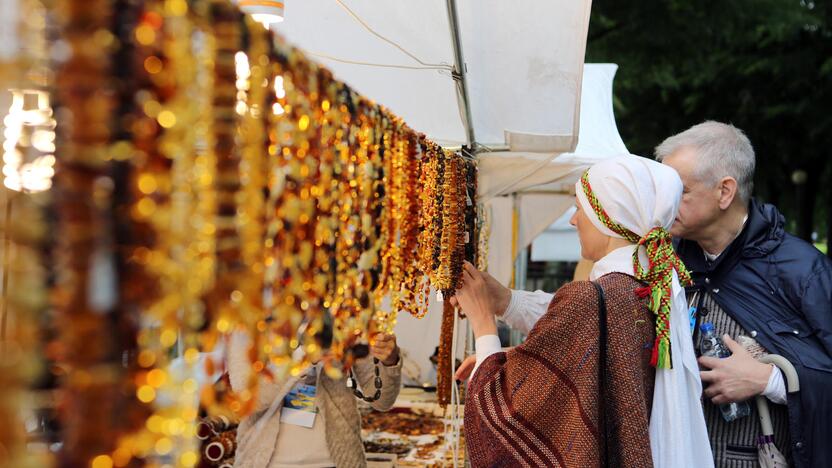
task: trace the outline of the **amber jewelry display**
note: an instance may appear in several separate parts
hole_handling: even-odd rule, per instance
[[[455,308],[451,305],[450,301],[444,301],[443,306],[443,312],[440,331],[439,348],[437,359],[437,368],[436,372],[437,380],[437,401],[442,407],[446,407],[451,401],[451,387],[453,383],[452,368],[453,359],[452,352],[454,332],[454,324]]]
[[[130,218],[142,231],[129,238],[130,265],[149,276],[151,286],[135,290],[145,306],[139,341],[140,348],[136,360],[141,369],[136,378],[136,396],[152,410],[139,431],[122,439],[111,460],[119,466],[130,456],[145,460],[172,459],[185,466],[198,459],[198,448],[191,436],[196,425],[198,384],[185,372],[171,371],[175,357],[184,362],[183,368],[193,371],[201,346],[202,331],[208,322],[203,296],[213,287],[215,269],[214,252],[216,199],[213,186],[216,167],[211,136],[211,100],[213,85],[212,70],[205,65],[213,55],[213,37],[204,33],[204,25],[184,1],[149,1],[136,12],[139,20],[131,34],[133,52],[130,97],[133,113],[127,133],[131,138],[133,158],[129,160]],[[194,37],[203,39],[198,47],[194,46]]]
[[[123,143],[126,89],[121,81],[130,70],[125,64],[132,56],[132,49],[124,43],[131,39],[113,32],[112,27],[115,23],[132,33],[133,10],[117,11],[109,0],[96,0],[82,3],[61,0],[55,7],[58,39],[69,48],[69,53],[55,58],[55,89],[57,125],[54,207],[57,217],[54,303],[59,334],[55,347],[63,349],[57,362],[62,370],[60,395],[63,444],[57,460],[61,466],[87,466],[96,459],[110,460],[120,438],[137,430],[144,422],[148,409],[138,400],[136,379],[140,371],[136,364],[138,328],[142,303],[135,292],[149,286],[147,274],[128,263],[126,247],[129,236],[143,232],[129,217],[128,185],[122,183],[123,174],[128,171],[127,160],[134,156]]]
[[[155,0],[137,3],[102,0],[83,2],[60,0],[55,11],[56,50],[54,66],[57,127],[55,188],[57,283],[52,294],[61,332],[55,348],[68,350],[61,361],[66,437],[61,459],[65,466],[130,466],[157,463],[194,467],[201,453],[193,442],[199,411],[238,419],[251,412],[260,383],[296,375],[312,362],[321,362],[329,377],[341,378],[378,332],[394,332],[400,312],[423,317],[431,289],[448,298],[459,286],[464,258],[472,259],[477,243],[476,166],[460,153],[449,151],[417,133],[387,109],[361,95],[239,11],[228,0]],[[200,354],[218,350],[232,332],[251,336],[251,379],[235,392],[213,392],[211,384],[200,388],[192,376],[198,361],[205,375],[220,375],[222,363]],[[447,362],[454,331],[444,324],[439,352]],[[220,443],[223,452],[210,455],[225,464],[232,446]]]

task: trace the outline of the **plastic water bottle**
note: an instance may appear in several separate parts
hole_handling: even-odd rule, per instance
[[[731,353],[716,334],[712,323],[708,322],[700,326],[701,335],[700,346],[700,350],[701,356],[721,358],[729,357]],[[730,422],[749,415],[751,411],[750,404],[746,401],[741,402],[734,402],[720,405],[721,414],[725,421]]]

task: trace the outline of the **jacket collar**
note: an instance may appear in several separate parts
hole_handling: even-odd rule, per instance
[[[767,256],[772,252],[782,243],[785,233],[783,215],[771,204],[760,204],[753,198],[749,204],[749,210],[748,219],[741,233],[715,261],[707,261],[701,247],[696,242],[684,239],[680,240],[677,245],[677,251],[683,262],[692,272],[697,273],[723,272],[728,271],[742,258],[757,258]]]

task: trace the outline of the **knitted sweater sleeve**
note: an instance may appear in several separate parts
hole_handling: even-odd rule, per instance
[[[392,366],[385,366],[379,362],[380,375],[382,382],[381,397],[370,405],[377,411],[387,411],[393,406],[401,388],[401,374],[402,360],[400,357],[398,363]],[[357,380],[364,394],[369,396],[375,393],[375,380],[373,359],[369,358],[364,358],[356,361],[353,369]]]

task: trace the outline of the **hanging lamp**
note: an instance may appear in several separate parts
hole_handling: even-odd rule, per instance
[[[272,25],[284,21],[284,2],[275,0],[235,0],[242,11],[251,15],[254,20],[259,22],[268,28]]]

